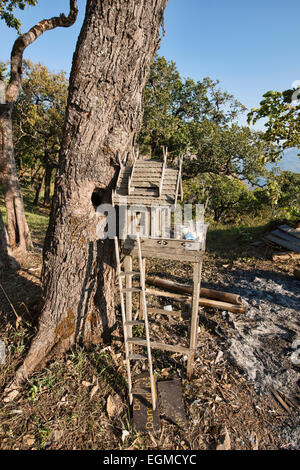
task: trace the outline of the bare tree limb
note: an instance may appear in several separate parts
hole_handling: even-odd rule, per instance
[[[11,65],[10,80],[6,92],[6,102],[7,104],[15,102],[18,96],[21,85],[22,75],[23,54],[26,48],[30,45],[45,32],[60,27],[70,27],[75,23],[78,13],[77,0],[70,0],[70,11],[67,17],[63,13],[58,17],[54,17],[40,21],[26,33],[18,37],[15,42],[11,54]]]

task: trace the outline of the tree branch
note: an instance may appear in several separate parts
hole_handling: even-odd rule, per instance
[[[6,103],[12,103],[16,101],[18,97],[21,85],[22,75],[23,56],[24,50],[43,34],[45,32],[60,27],[70,27],[75,23],[78,13],[77,0],[70,0],[70,11],[67,17],[63,13],[58,17],[54,17],[40,21],[26,33],[18,37],[15,42],[11,54],[11,64],[10,81],[6,91]]]

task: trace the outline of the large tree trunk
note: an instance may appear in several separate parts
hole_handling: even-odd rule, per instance
[[[77,0],[70,0],[70,12],[67,17],[63,14],[57,17],[41,21],[26,33],[18,37],[14,44],[11,55],[11,62],[10,79],[8,85],[3,87],[5,93],[1,96],[0,113],[0,178],[3,188],[7,213],[7,230],[11,247],[13,249],[17,246],[23,251],[32,246],[29,229],[26,221],[23,200],[17,173],[14,151],[12,127],[12,112],[20,91],[22,79],[23,54],[25,49],[45,32],[58,27],[68,27],[75,23],[77,16]]]
[[[167,0],[88,0],[85,18],[73,60],[64,133],[51,215],[45,244],[43,270],[44,304],[37,335],[34,339],[25,361],[16,374],[16,381],[20,382],[48,358],[51,350],[63,352],[79,340],[87,344],[98,341],[102,335],[113,328],[115,321],[114,301],[114,257],[112,240],[99,241],[96,236],[97,216],[91,200],[93,192],[98,187],[103,202],[111,202],[111,190],[115,186],[119,163],[132,149],[134,139],[141,125],[142,113],[142,95],[153,58],[159,44],[159,33]],[[100,308],[96,309],[93,303],[98,285],[97,302]]]

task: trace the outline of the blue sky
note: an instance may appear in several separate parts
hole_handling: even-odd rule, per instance
[[[170,0],[166,9],[165,20],[166,34],[162,42],[160,53],[170,60],[175,61],[182,76],[200,80],[206,76],[220,80],[221,86],[236,97],[249,108],[257,106],[263,93],[271,89],[281,90],[290,87],[293,81],[300,80],[300,30],[299,26],[300,2],[295,0],[252,0],[248,2],[237,0]],[[85,0],[78,0],[80,12],[76,25],[68,29],[60,28],[46,33],[26,50],[25,56],[35,62],[40,61],[56,72],[63,69],[69,72],[73,53],[84,16]],[[23,31],[27,30],[40,19],[68,11],[69,0],[39,0],[37,7],[28,7],[19,15],[23,24]],[[0,60],[7,60],[16,34],[2,23],[0,27]]]

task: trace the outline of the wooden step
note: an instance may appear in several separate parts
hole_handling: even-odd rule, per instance
[[[144,166],[146,167],[139,167],[134,169],[133,175],[142,174],[161,174],[162,172],[162,167],[153,166],[155,167],[148,166]]]
[[[128,357],[129,360],[147,360],[148,358],[148,356],[140,354],[130,354]]]
[[[164,182],[169,181],[174,182],[172,181],[177,182],[177,177],[176,175],[166,176],[165,174],[164,178]],[[145,176],[144,175],[136,174],[133,177],[133,181],[137,180],[139,181],[143,181],[145,180]],[[151,181],[152,182],[160,182],[161,178],[159,175],[155,174],[154,175],[150,175]]]
[[[143,180],[138,180],[134,178],[131,183],[131,187],[148,188],[152,188],[156,189],[159,185],[159,180],[157,185],[155,183],[151,181],[151,182]]]
[[[152,340],[150,344],[152,349],[166,350],[169,351],[178,352],[184,354],[189,354],[193,351],[188,348],[176,345],[172,345],[158,342],[152,342]],[[128,338],[128,342],[134,344],[142,346],[147,346],[147,342],[145,339],[132,337],[133,338]]]
[[[132,191],[131,195],[147,195],[154,196],[158,194],[158,188],[149,189],[147,188],[141,188],[131,187]]]
[[[123,288],[121,292],[124,293],[129,292],[133,293],[137,292],[141,292],[143,290],[140,288]]]
[[[140,272],[136,271],[130,271],[126,272],[122,272],[118,275],[121,277],[124,277],[128,275],[129,276],[140,275]]]
[[[149,167],[161,167],[162,169],[163,163],[158,161],[152,160],[147,160],[149,161],[143,160],[145,161],[137,161],[135,164],[134,168]]]
[[[148,390],[140,388],[132,388],[134,389],[130,389],[132,390],[128,392],[131,394],[136,395],[149,395],[149,393],[151,397],[151,390]]]
[[[143,345],[147,346],[147,342],[146,339],[135,337],[129,337],[128,339],[127,337],[127,342],[138,345]]]
[[[127,321],[125,322],[125,326],[134,326],[143,325],[144,327],[145,323],[143,320],[142,320],[135,320],[131,321]]]

